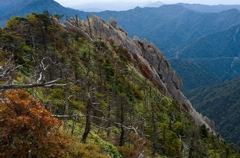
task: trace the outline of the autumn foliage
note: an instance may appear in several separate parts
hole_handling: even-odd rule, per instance
[[[0,93],[0,157],[65,157],[65,152],[68,148],[68,140],[59,132],[59,128],[63,123],[50,115],[52,114],[46,110],[41,104],[41,103],[30,97],[29,93],[22,90],[9,90],[4,93]]]
[[[112,46],[114,44],[114,40],[111,38],[110,37],[109,41]]]
[[[118,149],[122,154],[124,157],[125,158],[130,158],[141,157],[141,155],[145,155],[149,157],[151,157],[149,153],[151,153],[150,151],[151,149],[149,147],[150,141],[145,138],[141,138],[138,134],[134,133],[130,133],[130,137],[133,144],[131,144],[133,145],[129,147],[121,146],[123,147],[118,147]]]

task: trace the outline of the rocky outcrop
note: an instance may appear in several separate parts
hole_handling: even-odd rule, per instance
[[[70,30],[70,29],[74,29],[82,34],[89,42],[93,43],[94,42],[92,38],[80,28],[77,27],[70,23],[71,22],[65,21],[63,24],[65,28],[65,29]]]
[[[183,106],[187,109],[194,119],[197,125],[205,124],[212,132],[214,129],[214,122],[205,117],[204,117],[195,110],[189,100],[184,96],[180,90],[182,84],[181,80],[177,74],[171,67],[170,63],[166,60],[163,54],[153,43],[148,43],[147,39],[141,40],[136,37],[135,36],[133,40],[129,38],[126,32],[122,28],[118,26],[116,21],[112,18],[110,18],[109,24],[102,19],[98,17],[93,15],[89,15],[87,21],[78,21],[78,29],[87,33],[89,36],[85,35],[89,41],[100,40],[110,45],[109,42],[111,39],[117,45],[121,45],[127,48],[131,54],[136,57],[134,59],[147,67],[151,74],[151,78],[158,83],[158,86],[162,93],[163,93],[170,98],[178,100]],[[70,26],[68,23],[64,23],[69,27]]]
[[[181,80],[175,71],[171,68],[170,64],[165,58],[162,52],[152,43],[148,44],[147,40],[146,39],[142,40],[140,40],[136,37],[134,37],[134,41],[141,49],[143,57],[153,66],[157,73],[158,74],[171,95],[171,97],[177,100],[181,103],[188,108],[188,110],[193,117],[196,123],[196,124],[200,125],[204,124],[210,129],[214,130],[214,122],[209,119],[206,117],[204,117],[195,110],[190,102],[183,94],[180,90],[181,86],[182,86],[182,82]]]
[[[109,24],[116,29],[117,29],[117,23],[113,17],[111,17],[109,21]]]

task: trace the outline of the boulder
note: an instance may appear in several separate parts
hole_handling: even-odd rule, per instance
[[[109,23],[113,28],[117,29],[117,23],[113,17],[111,17],[109,21]]]

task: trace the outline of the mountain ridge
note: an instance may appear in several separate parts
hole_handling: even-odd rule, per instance
[[[120,1],[114,2],[115,1],[111,2],[100,2],[86,3],[79,5],[71,7],[71,8],[87,12],[99,12],[107,10],[112,11],[123,11],[132,9],[138,6],[141,7],[143,7],[149,3],[147,2],[136,2]]]
[[[134,38],[132,42],[127,33],[122,29],[115,24],[117,24],[115,20],[110,21],[110,25],[104,22],[104,20],[97,17],[93,15],[89,15],[87,21],[82,21],[79,25],[83,28],[81,32],[85,35],[84,30],[88,30],[88,35],[87,39],[96,39],[94,40],[100,39],[106,42],[111,38],[119,45],[126,47],[132,54],[136,54],[138,56],[135,58],[139,60],[141,59],[143,63],[150,63],[154,66],[151,68],[150,64],[144,64],[147,65],[148,69],[151,73],[147,75],[159,84],[160,90],[168,96],[168,97],[173,98],[177,100],[182,104],[186,106],[198,125],[204,124],[210,129],[214,129],[214,127],[209,127],[213,124],[208,124],[196,111],[191,104],[183,94],[179,90],[182,85],[181,79],[180,79],[175,71],[173,71],[170,65],[163,55],[158,49],[157,47],[152,44],[148,44],[146,40],[141,41],[136,38]],[[50,2],[57,6],[58,9],[64,8],[57,3],[51,0],[47,0],[43,1],[37,1],[31,5],[27,5],[27,7],[31,8],[31,6],[38,6],[40,10],[34,10],[38,12],[44,8],[40,5],[46,2]],[[176,13],[179,10],[185,11],[186,9],[180,6],[173,5]],[[75,29],[75,27],[70,25],[66,22],[65,24],[72,29]],[[167,11],[169,6],[162,6],[163,10]],[[143,10],[140,8],[136,8],[130,11]],[[109,31],[109,27],[117,30],[115,31]],[[50,9],[49,11],[52,15],[53,14]],[[143,59],[141,56],[143,56],[147,59]],[[138,55],[135,53],[139,53],[142,55]],[[156,12],[159,9],[154,9]],[[176,15],[175,12],[171,14]],[[94,23],[91,25],[89,24]]]
[[[10,99],[16,103],[16,96],[23,100],[15,105],[18,107],[23,101],[27,108],[33,103],[32,97],[28,98],[30,93],[41,102],[52,113],[44,112],[53,117],[61,118],[63,123],[63,134],[69,133],[76,138],[68,142],[69,150],[63,152],[70,157],[100,157],[107,157],[111,155],[115,157],[143,156],[154,157],[164,156],[173,157],[186,156],[199,158],[205,156],[211,157],[215,155],[228,156],[235,156],[239,155],[234,147],[223,141],[219,136],[212,133],[211,129],[207,129],[208,125],[214,126],[213,122],[194,111],[186,99],[179,90],[181,86],[181,81],[161,52],[154,45],[146,40],[139,40],[136,36],[132,41],[112,17],[108,23],[102,19],[93,15],[89,15],[87,20],[81,20],[76,17],[61,23],[55,18],[46,13],[39,14],[29,14],[26,18],[12,17],[7,26],[0,29],[0,44],[4,46],[0,51],[3,55],[0,59],[3,64],[0,69],[0,74],[2,75],[0,89],[4,91],[13,88],[21,88],[29,91],[29,93],[20,90],[3,92],[4,95],[10,98],[7,103],[11,105]],[[1,154],[5,156],[15,156],[24,152],[28,155],[30,148],[42,155],[42,150],[30,142],[38,141],[34,136],[22,139],[21,134],[17,129],[24,128],[23,134],[33,131],[32,127],[25,126],[27,121],[21,119],[25,118],[31,122],[33,121],[26,116],[30,113],[21,112],[16,118],[11,115],[3,117],[8,106],[7,104],[0,113],[1,120],[17,120],[18,126],[13,129],[18,135],[7,132],[5,135],[0,129],[0,145],[6,149],[15,150],[4,135],[13,136],[14,140],[29,142],[29,146],[20,153],[7,152],[1,148]],[[29,109],[38,116],[38,111]],[[54,145],[51,150],[57,151]],[[203,125],[199,124],[204,122],[208,124]],[[15,58],[11,58],[13,53]],[[56,139],[61,138],[56,135]],[[30,153],[36,155],[34,151]],[[52,137],[51,142],[55,141]]]
[[[117,23],[114,19],[110,19],[109,24],[105,22],[100,18],[99,18],[94,15],[89,15],[87,21],[82,21],[78,22],[81,29],[87,31],[90,37],[96,40],[99,39],[104,42],[111,40],[118,45],[121,45],[127,48],[129,52],[133,54],[134,58],[137,62],[144,63],[144,65],[148,67],[148,71],[151,71],[146,74],[152,81],[157,83],[161,91],[166,95],[171,98],[175,99],[188,108],[190,113],[193,117],[196,122],[196,124],[200,125],[205,124],[209,129],[214,131],[214,123],[210,120],[202,116],[194,109],[189,101],[182,93],[180,90],[182,83],[176,72],[172,69],[170,65],[163,55],[154,44],[148,44],[147,40],[139,40],[136,36],[132,41],[128,36],[125,31],[122,30],[121,27],[118,27]],[[70,25],[69,28],[75,28]],[[144,68],[141,63],[140,67]]]
[[[29,3],[19,3],[19,1],[13,3],[14,8],[10,5],[6,6],[5,10],[9,10],[5,13],[2,13],[0,19],[0,25],[5,26],[6,22],[10,17],[14,16],[18,16],[25,17],[27,13],[28,14],[33,12],[40,13],[47,10],[50,14],[58,14],[65,15],[65,18],[75,17],[73,16],[80,14],[84,17],[88,16],[87,15],[87,13],[69,8],[64,7],[62,6],[58,3],[53,0],[24,0],[28,2]],[[4,0],[0,0],[0,3],[5,3]],[[15,8],[17,10],[12,10]]]
[[[181,30],[183,35],[184,33],[190,29],[183,29],[186,25],[190,25],[190,26],[197,21],[205,21],[200,16],[200,14],[195,11],[190,11],[185,8],[174,5],[171,5],[171,7],[167,6],[160,7],[161,9],[165,9],[165,14],[167,14],[167,8],[171,8],[176,12],[171,12],[174,17],[175,21],[170,21],[170,20],[166,22],[166,25],[163,25],[154,32],[150,34],[149,30],[145,30],[142,28],[153,28],[148,26],[151,26],[149,25],[145,26],[139,25],[136,22],[137,27],[140,28],[140,32],[149,33],[151,36],[156,34],[159,30],[163,29],[165,31],[163,31],[165,38],[169,38],[170,36],[173,41],[172,41],[164,39],[167,41],[161,42],[167,47],[167,45],[173,46],[180,41],[181,41],[181,37],[179,37],[177,33]],[[186,100],[179,91],[179,90],[181,83],[179,82],[173,82],[167,83],[168,79],[172,77],[171,75],[161,76],[161,73],[167,73],[165,72],[161,72],[159,76],[156,72],[159,72],[159,65],[155,64],[154,67],[155,67],[155,71],[151,69],[151,66],[148,66],[148,69],[151,70],[150,73],[155,75],[153,79],[157,79],[159,84],[161,85],[162,91],[167,94],[166,95],[170,96],[174,94],[176,99],[182,103],[186,103],[186,107],[190,107],[190,111],[195,118],[199,119],[200,124],[203,122],[205,122],[204,118],[199,116],[194,110],[195,109],[191,109],[191,103]],[[215,22],[212,28],[213,29],[217,25],[219,30],[229,27],[229,25],[234,25],[234,23],[238,23],[239,21],[239,12],[236,10],[229,10],[231,11],[226,11],[224,12],[211,14],[209,13],[205,13],[204,16],[213,19],[220,15],[224,15],[226,17],[230,16],[233,12],[234,14],[235,15],[230,17],[227,22],[223,23],[223,25],[219,25],[219,21],[222,22],[221,19],[223,17],[219,17]],[[155,46],[150,44],[145,40],[139,40],[136,38],[134,38],[136,43],[135,45],[138,45],[138,48],[136,48],[153,54],[150,55],[145,53],[145,58],[149,60],[150,61],[154,62],[153,58],[154,54]],[[127,17],[128,13],[140,13],[136,11],[143,11],[143,13],[138,17],[143,20],[146,24],[147,23],[143,17],[143,15],[148,15],[148,8],[142,8],[138,7],[134,9],[133,9],[128,12],[120,12],[126,15],[124,16]],[[177,11],[181,11],[182,15],[188,15],[187,17],[191,16],[195,14],[199,19],[195,21],[188,21],[189,23],[182,22],[177,15]],[[190,39],[200,37],[207,32],[194,32],[194,29],[188,36],[189,40]],[[98,35],[103,31],[99,30],[94,30],[94,28],[91,30],[89,30],[90,37],[92,36],[90,32],[93,30],[97,32],[93,35],[99,38],[98,40],[102,39],[101,35]],[[80,12],[74,10],[68,11],[70,10],[66,10],[61,12],[61,14],[65,12],[65,13],[69,14],[69,13],[73,15],[73,18],[76,14],[74,13],[78,13]],[[133,31],[128,31],[124,30],[119,27],[118,28],[118,32],[121,31],[121,36],[126,36],[126,32],[129,34]],[[167,31],[172,31],[177,25],[179,27],[178,30],[169,35]],[[81,14],[77,16],[83,19],[84,19],[87,13],[81,12],[83,14]],[[203,24],[199,26],[205,29],[205,27],[209,29],[208,26],[213,24],[203,25]],[[163,67],[168,67],[168,66],[167,62],[163,61],[162,64]],[[102,23],[102,20],[98,20],[96,21],[100,23],[99,24],[103,24],[104,27],[106,23]],[[121,43],[126,48],[128,43],[125,42]],[[33,6],[29,6],[28,10],[34,9],[34,4]],[[160,8],[156,8],[154,9],[150,9],[155,11],[155,14],[159,9]],[[168,88],[172,89],[172,94],[169,94],[168,89]],[[101,13],[104,14],[112,13],[114,12],[106,11],[105,13]],[[166,17],[161,19],[161,21],[165,21],[167,19]],[[171,28],[172,29],[167,30],[167,28],[168,24]],[[159,21],[153,18],[150,20],[156,20],[153,22],[157,22]],[[139,59],[143,58],[137,56],[135,60]],[[42,8],[36,11],[40,11],[47,8]],[[120,23],[118,19],[117,20],[121,26],[126,27]],[[173,52],[173,56],[174,55],[175,51],[169,49],[169,50]],[[161,83],[162,78],[164,81],[165,79],[165,83]],[[72,31],[74,31],[75,27],[71,27]],[[135,22],[130,20],[132,19],[127,19],[128,21],[133,22]],[[51,14],[54,14],[55,12],[50,11]],[[58,9],[62,10],[61,5]],[[148,72],[144,75],[149,76]],[[174,79],[178,80],[176,75]],[[159,36],[155,38],[159,40]],[[100,28],[103,28],[102,25],[100,25]],[[89,28],[85,27],[86,31]],[[143,35],[141,39],[145,38]],[[153,41],[148,38],[146,37],[148,40]],[[53,8],[49,8],[53,10],[55,9]],[[184,46],[184,44],[183,44],[179,46]],[[165,48],[165,50],[168,50],[168,48]],[[150,18],[148,17],[150,16],[146,17],[144,18]],[[131,51],[135,51],[134,49]],[[166,53],[166,55],[170,55]],[[16,14],[18,14],[17,11]],[[23,17],[25,13],[24,12]],[[54,5],[56,4],[55,2]],[[185,23],[184,25],[182,24]],[[163,85],[166,84],[165,86]]]
[[[221,4],[217,5],[212,5],[196,4],[181,3],[177,3],[177,4],[182,6],[188,9],[197,11],[202,12],[221,12],[225,10],[234,9],[234,8],[240,10],[240,5],[225,5]]]

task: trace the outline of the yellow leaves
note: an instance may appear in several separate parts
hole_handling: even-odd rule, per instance
[[[31,23],[37,23],[38,21],[35,15],[31,14],[27,14],[26,17]]]
[[[5,106],[3,98],[0,98],[0,113],[5,110],[6,110],[6,104]],[[0,96],[2,96],[2,93],[0,93]]]
[[[78,146],[74,147],[75,148],[73,152],[73,155],[75,155],[82,158],[109,158],[109,156],[105,155],[102,154],[100,149],[97,145],[89,144],[82,144],[78,143],[80,144],[74,144]]]
[[[120,146],[122,147],[118,147],[118,149],[122,154],[124,158],[138,157],[137,156],[137,154],[135,149],[133,148],[135,147],[128,147]]]
[[[11,17],[7,22],[5,27],[8,28],[9,28],[13,27],[18,26],[19,18],[21,17],[18,16],[16,17]]]
[[[183,127],[182,123],[177,121],[177,123],[176,121],[173,125],[173,129],[174,131],[181,130]]]
[[[0,51],[0,66],[3,66],[4,64],[7,60],[6,58],[7,54],[5,51],[1,50]]]
[[[181,143],[177,135],[176,134],[176,133],[169,131],[166,133],[165,134],[165,140],[162,140],[165,142],[163,142],[164,144],[166,155],[171,156],[177,156],[181,148]]]
[[[210,158],[220,158],[220,154],[219,153],[215,153],[217,152],[213,149],[209,150],[208,151]]]
[[[22,48],[23,51],[30,52],[31,50],[32,49],[28,46],[26,45],[25,44]]]
[[[84,102],[76,101],[71,101],[71,106],[75,109],[80,110],[85,108],[84,104],[82,103]]]
[[[49,96],[50,99],[57,98],[58,98],[58,99],[63,97],[64,93],[64,89],[60,88],[57,88],[49,90],[51,91],[51,94]]]

